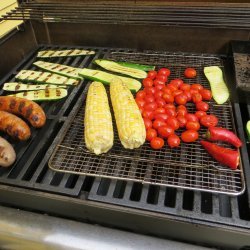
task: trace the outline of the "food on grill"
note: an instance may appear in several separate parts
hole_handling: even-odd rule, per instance
[[[239,164],[239,154],[238,150],[234,150],[222,147],[210,142],[204,141],[202,139],[201,144],[211,156],[223,165],[230,167],[233,170],[237,169],[237,168]]]
[[[184,72],[184,76],[187,78],[195,78],[197,75],[197,73],[195,69],[193,68],[186,68]]]
[[[124,82],[131,91],[136,92],[141,88],[141,83],[137,80],[132,78],[119,76],[102,71],[84,68],[84,69],[81,70],[79,74],[83,77],[94,81],[99,81],[105,84],[110,85],[110,84],[113,79],[114,78],[118,78]]]
[[[6,140],[4,138],[0,137],[0,166],[3,167],[8,167],[12,165],[15,162],[16,158],[16,154],[14,149],[10,143]]]
[[[151,141],[153,138],[157,137],[157,131],[155,130],[156,129],[150,128],[146,130],[146,139],[147,141]]]
[[[66,86],[64,85],[59,85],[61,86],[50,84],[43,84],[39,85],[33,84],[26,84],[15,82],[8,82],[10,83],[5,83],[3,87],[3,90],[10,91],[15,91],[13,92],[22,91],[40,90],[52,89],[61,88],[66,88]]]
[[[66,85],[77,85],[78,83],[78,81],[74,79],[67,78],[67,77],[56,74],[45,72],[29,70],[21,70],[16,76],[15,78],[21,81],[26,82],[35,82],[41,84],[47,84]]]
[[[22,116],[23,117],[30,122],[30,124],[34,127],[38,128],[43,127],[46,121],[46,116],[42,108],[36,103],[32,101],[23,98],[7,96],[0,96],[0,111],[5,111]]]
[[[67,96],[67,89],[61,88],[56,88],[52,89],[48,88],[50,89],[41,90],[29,91],[16,93],[16,94],[9,95],[7,96],[12,96],[24,98],[29,100],[38,101],[54,101],[60,99],[61,99]]]
[[[181,138],[183,142],[189,143],[193,142],[197,140],[199,136],[198,132],[195,130],[187,130],[181,133]]]
[[[206,139],[210,140],[211,141],[223,141],[229,143],[237,148],[242,146],[242,142],[241,141],[237,136],[236,134],[229,130],[225,128],[217,127],[209,127],[206,134]]]
[[[213,127],[217,126],[218,122],[218,118],[214,115],[203,115],[205,116],[201,117],[200,122],[200,124],[206,127]]]
[[[118,78],[114,78],[110,84],[110,94],[113,108],[119,137],[122,144],[125,148],[132,149],[140,147],[145,142],[146,136],[146,132],[143,120],[139,110],[132,94],[127,86],[124,82]]]
[[[143,70],[133,67],[128,67],[129,63],[121,65],[119,62],[116,62],[108,60],[100,59],[98,59],[94,61],[96,64],[109,71],[110,71],[126,75],[136,78],[142,79],[146,77],[147,75],[147,73]]]
[[[93,82],[90,86],[88,90],[87,98],[86,103],[84,123],[85,128],[84,130],[86,147],[92,152],[98,155],[106,152],[112,148],[113,144],[114,136],[113,131],[112,118],[109,106],[107,94],[105,89],[102,83],[98,82]]]
[[[162,138],[158,137],[154,137],[150,142],[150,145],[152,148],[157,150],[162,148],[164,145],[164,140]]]
[[[2,111],[0,111],[0,130],[6,133],[12,137],[12,138],[22,140],[28,140],[31,134],[29,126],[20,118],[15,115],[8,112]]]
[[[91,55],[95,54],[95,51],[86,50],[76,49],[69,49],[65,50],[47,50],[39,51],[37,57],[39,58],[43,58],[60,57],[72,57],[86,55]]]
[[[155,69],[155,66],[149,65],[140,64],[136,63],[128,62],[116,62],[120,65],[126,67],[138,69],[144,71],[151,71]]]
[[[246,125],[246,130],[249,142],[250,140],[250,121],[248,121]]]
[[[209,110],[209,104],[205,103],[207,102],[199,101],[201,102],[196,103],[196,109],[199,111],[204,111],[205,112]]]
[[[78,80],[82,80],[82,78],[83,77],[79,76],[79,71],[80,73],[81,69],[59,64],[42,61],[37,61],[33,63],[33,64],[42,69],[46,71],[47,71],[61,75],[67,77],[72,78]]]
[[[229,91],[223,78],[223,74],[221,69],[217,66],[210,66],[204,68],[204,73],[208,80],[210,84],[214,100],[215,100],[217,104],[222,104],[224,103],[228,100],[229,96]]]

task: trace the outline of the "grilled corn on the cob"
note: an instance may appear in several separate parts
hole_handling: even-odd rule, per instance
[[[84,134],[85,132],[85,140],[86,146],[89,150],[97,155],[107,152],[113,145],[114,134],[113,133],[112,118],[109,106],[107,94],[105,89],[102,83],[98,82],[93,82],[90,86],[88,91],[86,103],[84,123],[85,127]]]
[[[119,78],[115,78],[111,81],[110,88],[110,92],[112,104],[115,116],[116,123],[120,140],[122,144],[125,148],[133,149],[139,147],[145,142],[146,134],[144,123],[140,112],[132,94],[126,84],[124,84]]]

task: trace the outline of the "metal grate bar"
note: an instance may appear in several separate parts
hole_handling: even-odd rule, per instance
[[[124,4],[120,5],[106,4],[93,4],[87,3],[81,4],[77,3],[71,4],[63,3],[35,3],[24,3],[11,12],[4,16],[3,19],[8,20],[38,20],[48,22],[58,22],[107,23],[124,23],[128,24],[167,25],[201,26],[206,27],[237,27],[242,29],[250,26],[249,18],[250,9],[248,8],[230,7],[232,8],[222,7],[181,7],[149,5],[131,4],[133,5]]]

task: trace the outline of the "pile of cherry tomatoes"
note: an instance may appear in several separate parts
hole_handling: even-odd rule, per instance
[[[174,79],[168,82],[168,78],[172,72],[167,68],[162,68],[157,71],[149,71],[146,79],[143,79],[143,89],[137,92],[135,100],[140,110],[145,123],[146,133],[146,138],[153,149],[159,149],[163,147],[166,141],[170,148],[179,147],[181,141],[188,143],[196,141],[199,136],[198,132],[201,126],[209,127],[217,125],[218,121],[217,117],[206,113],[209,109],[209,105],[206,101],[212,100],[212,94],[210,90],[206,89],[199,83],[191,84],[184,83],[182,79]],[[186,68],[183,75],[187,78],[195,78],[197,74],[195,69],[191,68]],[[189,112],[186,106],[187,102],[194,102],[197,111],[194,114]],[[176,133],[177,129],[182,129],[183,131],[179,137]]]

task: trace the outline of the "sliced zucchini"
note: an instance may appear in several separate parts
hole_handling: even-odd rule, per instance
[[[88,79],[95,81],[99,81],[105,84],[109,85],[112,80],[112,79],[117,77],[127,84],[128,88],[133,92],[137,92],[141,87],[141,83],[137,80],[132,78],[119,76],[105,72],[97,70],[90,69],[84,68],[79,74],[85,78]]]
[[[39,85],[33,84],[26,84],[15,82],[11,82],[9,83],[5,83],[3,87],[3,90],[10,91],[15,91],[13,92],[22,91],[40,90],[50,89],[54,89],[59,88],[58,85],[46,84]],[[66,86],[61,85],[60,88],[66,88]]]
[[[50,89],[33,91],[21,92],[14,94],[8,96],[13,96],[18,97],[25,98],[29,100],[36,101],[52,101],[56,100],[61,99],[67,96],[67,89],[59,88],[55,88],[57,89]]]
[[[229,96],[229,91],[223,78],[223,74],[221,69],[217,66],[210,66],[204,68],[204,73],[210,84],[212,92],[213,97],[217,104],[222,104],[226,102],[228,100]]]
[[[246,125],[246,130],[248,138],[248,141],[250,141],[250,120],[249,120]]]
[[[37,61],[33,64],[40,68],[46,71],[47,71],[61,75],[67,77],[79,80],[83,79],[79,76],[79,71],[80,73],[81,69],[68,66],[59,64],[42,61]]]
[[[144,71],[136,68],[132,68],[127,66],[121,65],[118,63],[113,61],[101,59],[98,59],[94,62],[103,68],[107,70],[119,73],[130,76],[134,78],[136,78],[143,79],[147,77],[147,73]]]
[[[15,78],[21,81],[26,82],[35,82],[41,84],[47,84],[66,85],[76,85],[80,82],[77,80],[65,77],[58,74],[56,74],[45,72],[29,70],[21,70],[16,76]]]
[[[39,51],[37,57],[39,58],[43,58],[60,57],[72,57],[86,55],[91,55],[95,54],[95,51],[83,50],[77,49],[74,49],[70,50],[47,50]]]
[[[148,71],[155,70],[155,66],[150,65],[146,65],[134,63],[128,62],[116,62],[122,66],[129,67],[129,68],[133,68],[145,71]]]

